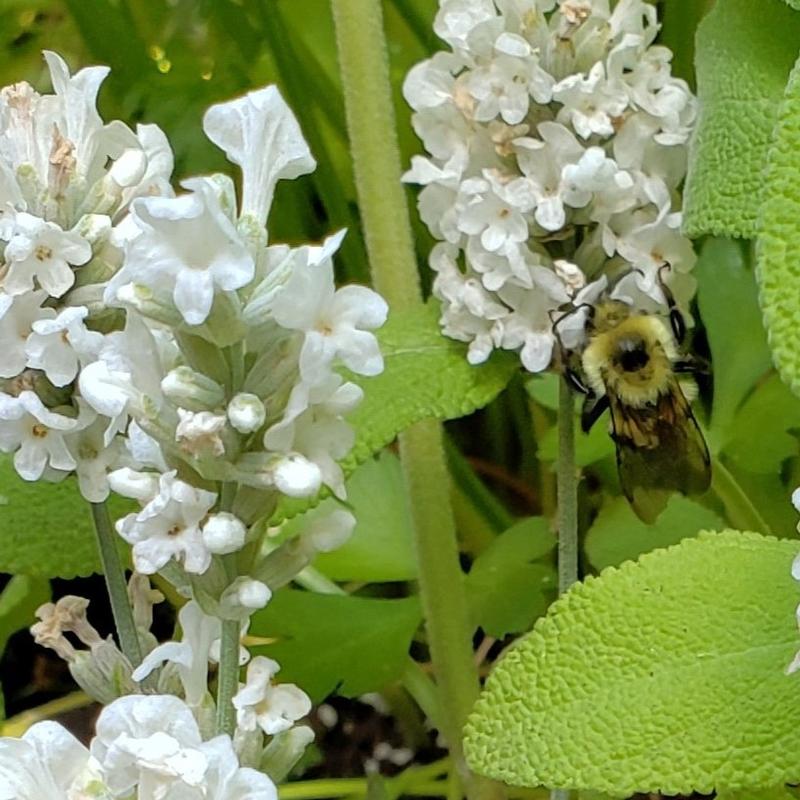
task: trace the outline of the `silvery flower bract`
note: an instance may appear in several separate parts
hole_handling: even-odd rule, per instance
[[[415,157],[404,180],[424,186],[419,196],[420,215],[438,241],[429,260],[436,273],[433,292],[442,303],[441,322],[444,334],[469,343],[469,361],[480,364],[497,348],[516,350],[527,370],[537,372],[549,366],[555,340],[552,312],[594,300],[606,288],[600,277],[613,278],[613,294],[649,311],[664,303],[657,272],[666,263],[671,269],[662,275],[682,306],[694,293],[692,245],[681,234],[678,189],[685,175],[687,144],[696,115],[696,102],[685,82],[671,76],[671,51],[654,43],[658,29],[655,6],[641,0],[619,0],[612,9],[606,0],[442,0],[433,28],[450,48],[415,66],[405,80],[404,95],[414,111],[413,124],[429,155]],[[559,331],[567,346],[577,346],[582,334],[582,317],[578,316]]]

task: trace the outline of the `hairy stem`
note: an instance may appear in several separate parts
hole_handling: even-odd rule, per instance
[[[389,68],[380,0],[331,0],[336,30],[339,64],[344,89],[347,126],[354,164],[355,179],[374,286],[387,300],[394,311],[416,306],[421,299],[411,228],[405,194],[401,181],[401,165],[389,76]]]
[[[401,168],[380,0],[331,0],[336,30],[340,69],[344,88],[347,126],[353,156],[357,190],[374,285],[395,312],[423,304],[407,206],[401,182]],[[442,729],[469,797],[482,798],[499,795],[499,788],[470,774],[465,764],[461,742],[463,726],[480,687],[472,649],[472,635],[453,513],[448,494],[449,480],[443,446],[441,425],[435,420],[418,423],[400,436],[400,451],[412,515],[420,588],[431,655],[440,698]]]
[[[141,649],[128,594],[124,569],[116,545],[116,534],[113,528],[106,502],[90,503],[100,557],[120,647],[134,668],[140,664],[142,659]]]
[[[232,701],[233,697],[238,689],[239,667],[240,623],[236,620],[223,620],[220,645],[220,655],[217,690],[216,733],[233,735],[236,727],[236,716]]]
[[[565,379],[561,378],[559,385],[558,429],[559,445],[557,470],[558,534],[558,561],[559,593],[563,593],[578,580],[578,501],[577,490],[578,486],[575,459],[574,422],[574,403],[572,391]]]
[[[578,506],[574,432],[574,401],[572,391],[566,380],[562,377],[559,382],[558,428],[559,444],[557,472],[558,570],[558,584],[559,594],[563,594],[573,584],[578,581],[578,521],[577,514]],[[568,800],[570,795],[569,791],[555,788],[551,793],[551,800]]]

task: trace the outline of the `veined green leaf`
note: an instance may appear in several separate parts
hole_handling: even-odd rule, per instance
[[[467,724],[465,746],[468,762],[475,771],[515,785],[591,789],[629,797],[632,793],[709,794],[716,789],[763,788],[800,781],[800,675],[786,676],[786,669],[800,645],[795,616],[800,590],[790,571],[799,544],[748,533],[703,534],[575,585],[497,665]]]
[[[474,367],[467,362],[465,346],[442,335],[438,324],[439,304],[434,302],[421,309],[391,314],[389,320],[377,334],[385,361],[385,372],[373,378],[350,378],[364,387],[365,400],[348,419],[356,430],[355,446],[342,465],[347,471],[395,439],[398,433],[418,421],[430,418],[445,420],[464,416],[487,404],[503,390],[519,367],[517,356],[507,352],[496,352],[486,364]]]
[[[763,171],[787,80],[800,46],[800,16],[780,0],[719,0],[699,25],[697,33],[696,66],[700,112],[685,194],[684,228],[691,237],[707,234],[755,238],[759,208],[764,196]]]
[[[793,71],[780,112],[774,143],[770,151],[765,183],[765,199],[760,220],[758,244],[758,274],[764,318],[775,363],[783,378],[796,394],[800,393],[800,263],[797,249],[800,242],[800,132],[800,64]]]
[[[44,482],[26,482],[18,476],[9,457],[3,456],[0,462],[0,571],[48,578],[84,576],[101,571],[89,505],[81,496],[75,481],[70,478],[55,484]],[[117,519],[132,510],[134,503],[112,495],[109,503],[112,519]]]

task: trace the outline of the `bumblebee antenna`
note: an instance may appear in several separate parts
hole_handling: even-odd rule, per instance
[[[665,260],[663,264],[657,269],[657,281],[665,300],[668,309],[670,322],[675,339],[680,345],[684,341],[686,334],[686,324],[682,313],[678,307],[672,292],[666,284],[662,274],[665,269],[671,271],[672,267],[671,263]]]

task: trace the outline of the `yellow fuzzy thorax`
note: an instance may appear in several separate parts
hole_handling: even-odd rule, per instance
[[[598,397],[608,394],[615,396],[625,405],[638,408],[655,403],[659,396],[667,391],[674,376],[673,364],[678,358],[677,346],[668,325],[659,316],[647,314],[633,314],[628,306],[622,303],[612,301],[597,306],[589,333],[589,341],[582,354],[583,371],[591,389]]]

